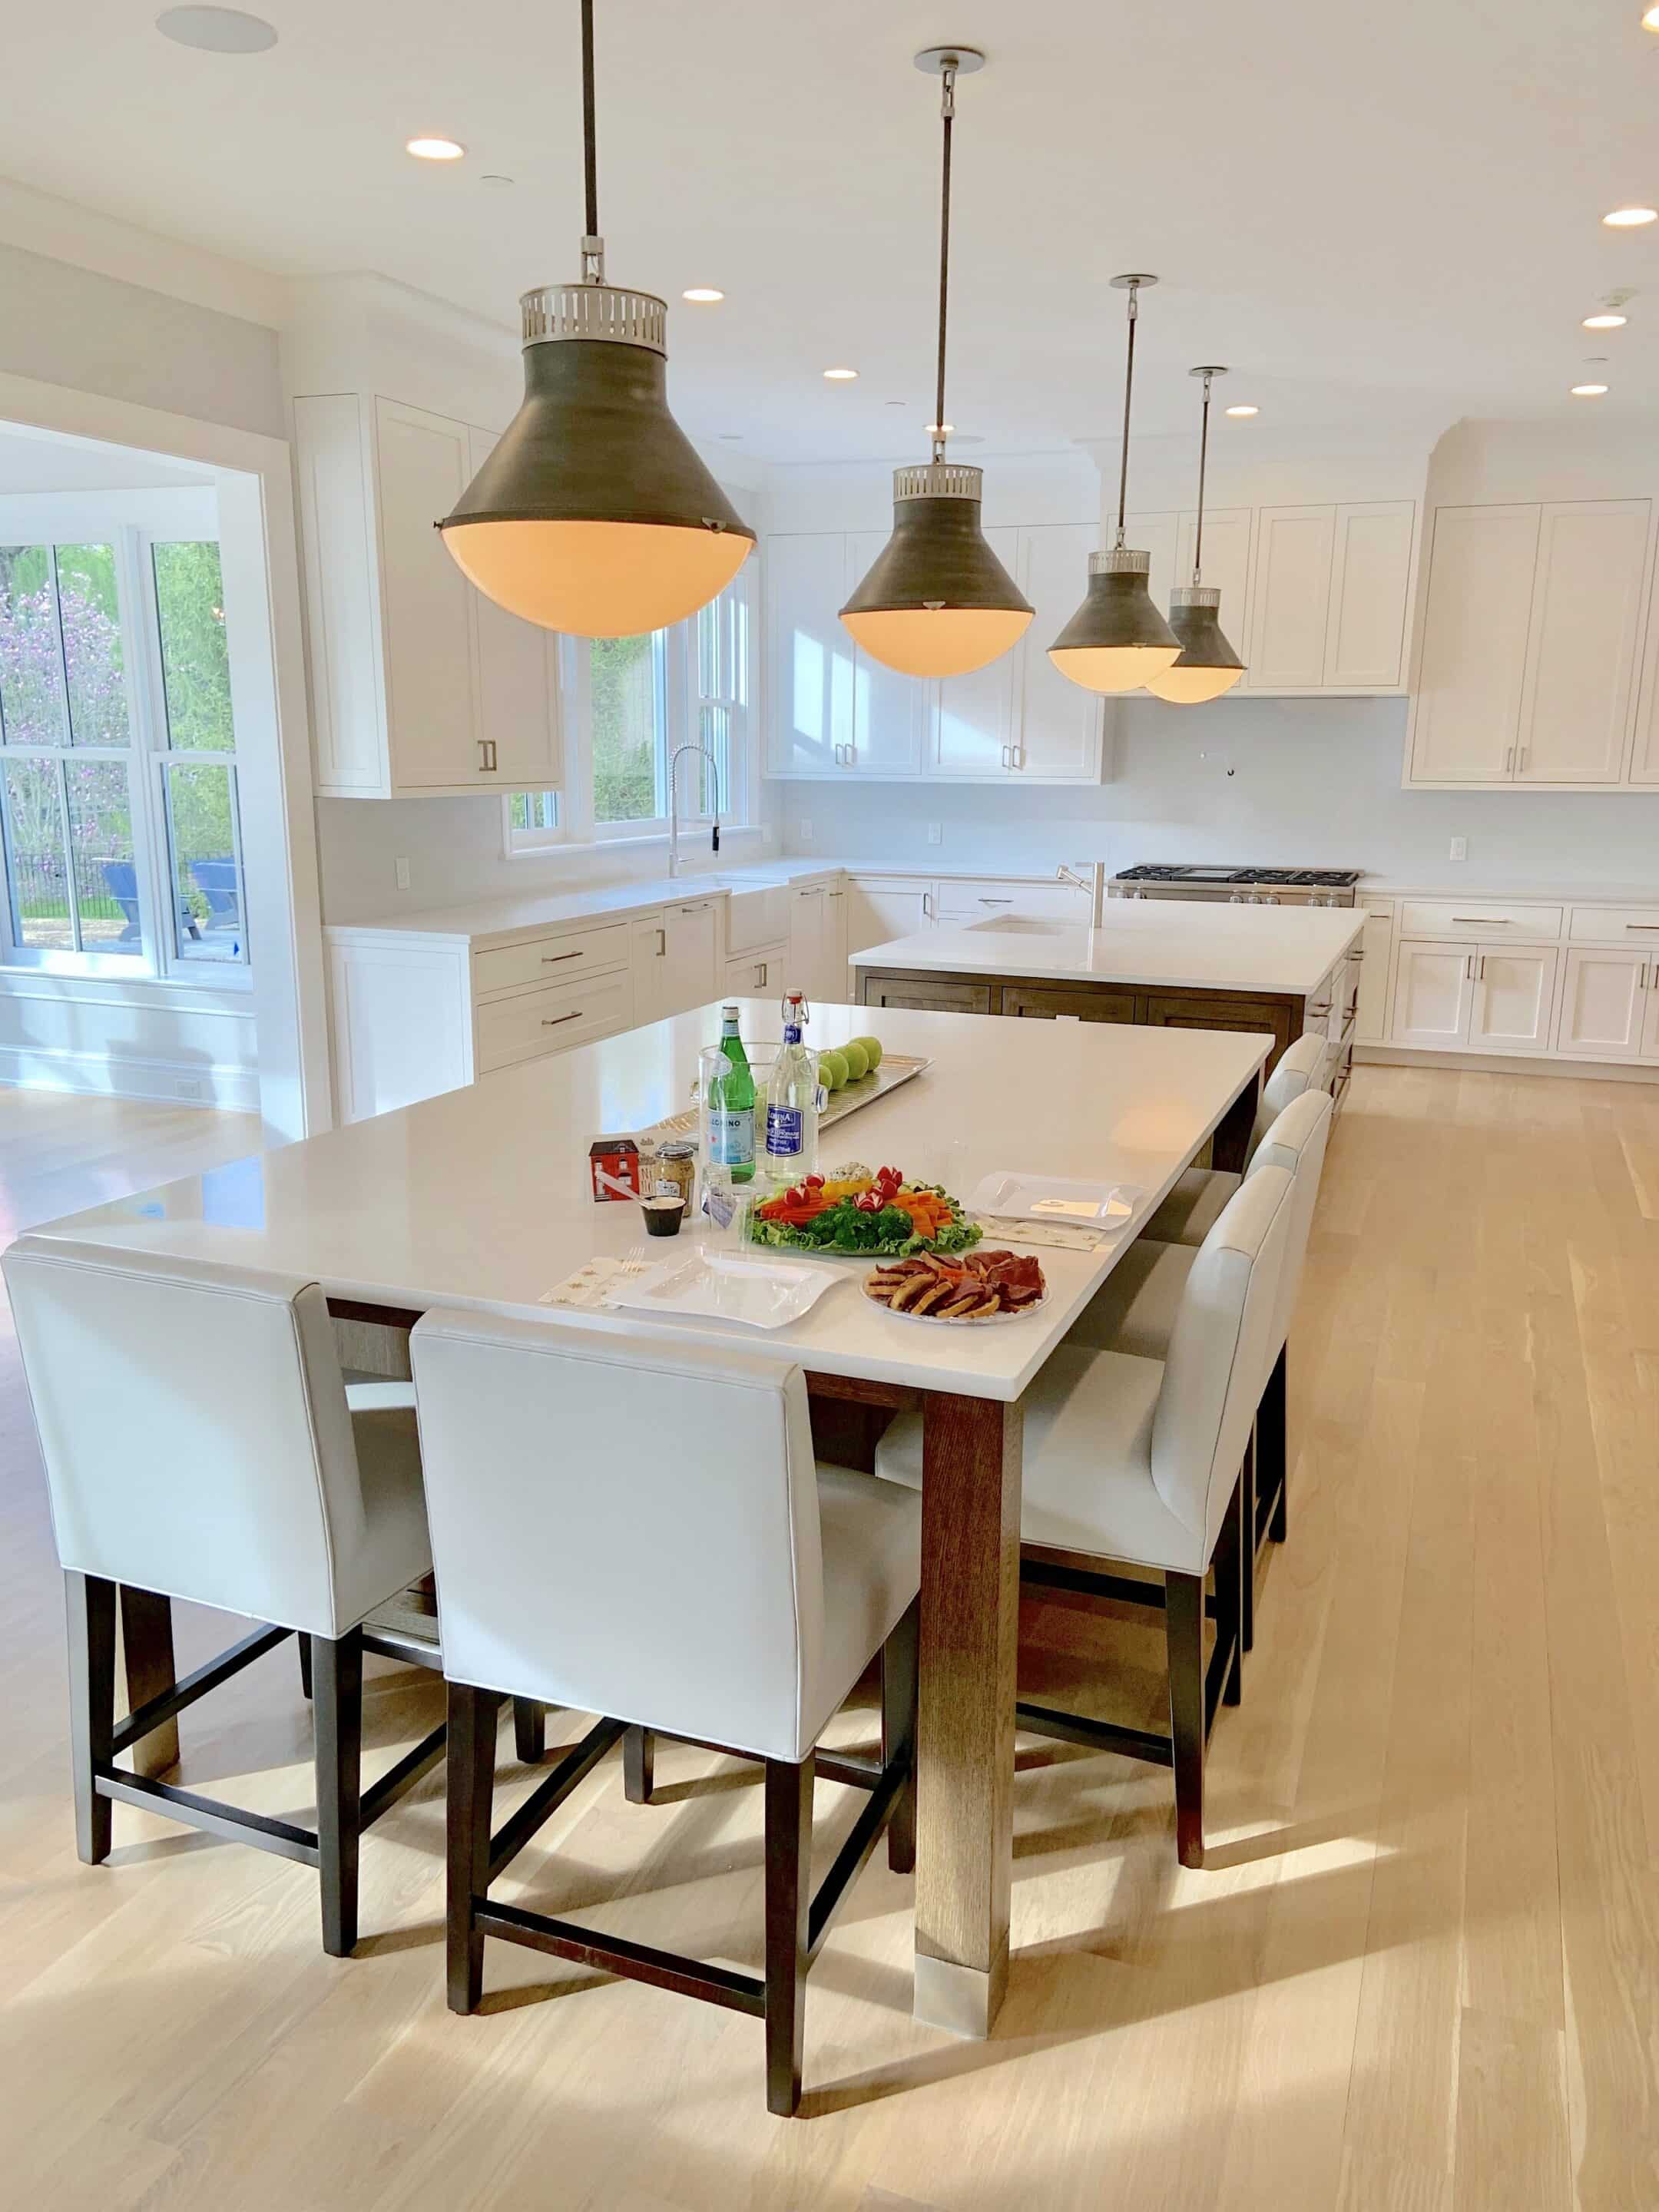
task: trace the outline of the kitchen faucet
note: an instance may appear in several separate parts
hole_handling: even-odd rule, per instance
[[[1098,929],[1103,926],[1103,905],[1107,894],[1107,864],[1100,860],[1086,864],[1089,872],[1086,875],[1064,863],[1059,865],[1056,871],[1056,880],[1084,891],[1090,896],[1091,902],[1091,927]]]
[[[687,752],[697,754],[708,762],[712,773],[714,799],[711,851],[718,855],[720,849],[719,762],[711,749],[702,743],[688,741],[675,750],[669,762],[670,808],[669,828],[669,874],[672,880],[679,874],[678,831],[679,823],[677,770],[679,759]]]

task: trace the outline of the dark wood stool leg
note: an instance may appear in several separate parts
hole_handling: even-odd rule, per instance
[[[476,1926],[476,1902],[488,1889],[494,1778],[497,1700],[495,1694],[453,1682],[447,1687],[447,1988],[449,2009],[460,2014],[476,2012],[482,1996],[483,1937]]]
[[[311,1638],[307,1632],[300,1632],[295,1633],[302,1692],[307,1700],[312,1700],[313,1693]]]
[[[1254,1427],[1246,1449],[1241,1475],[1243,1555],[1240,1620],[1240,1641],[1243,1652],[1253,1650],[1255,1604],[1255,1573],[1257,1536],[1257,1449]]]
[[[1165,1576],[1165,1605],[1178,1858],[1182,1866],[1196,1868],[1203,1864],[1204,1808],[1203,1804],[1206,1723],[1204,1638],[1204,1577],[1172,1572]]]
[[[632,1725],[627,1729],[623,1740],[624,1789],[627,1802],[643,1806],[651,1802],[654,1779],[654,1737],[651,1729]]]
[[[111,1850],[112,1805],[95,1788],[95,1769],[112,1759],[116,1596],[114,1583],[70,1571],[65,1574],[73,1785],[77,1855],[86,1864],[102,1864]]]
[[[122,1585],[119,1593],[121,1633],[129,1712],[171,1689],[176,1680],[170,1599],[165,1595]],[[166,1723],[132,1747],[133,1771],[153,1779],[177,1766],[181,1753],[177,1717]]]
[[[887,1638],[882,1654],[882,1761],[886,1767],[901,1756],[909,1760],[909,1775],[895,1804],[887,1833],[889,1868],[901,1873],[913,1872],[915,1865],[916,1817],[915,1745],[917,1723],[919,1601],[915,1601]]]
[[[324,1948],[331,1956],[349,1957],[356,1943],[361,1808],[362,1654],[361,1632],[355,1630],[338,1640],[313,1638],[313,1701],[319,1846]]]
[[[1282,1348],[1264,1392],[1257,1416],[1258,1448],[1261,1462],[1259,1483],[1262,1494],[1274,1498],[1267,1533],[1275,1542],[1285,1542],[1287,1533],[1287,1347]]]
[[[526,1698],[514,1698],[513,1702],[516,1758],[522,1764],[539,1764],[545,1756],[546,1741],[545,1720],[546,1708],[536,1700]]]
[[[1244,1522],[1246,1478],[1241,1474],[1224,1518],[1212,1559],[1216,1601],[1216,1634],[1218,1644],[1231,1645],[1231,1656],[1222,1686],[1222,1701],[1236,1706],[1242,1701],[1242,1635],[1246,1590],[1251,1577],[1247,1570],[1246,1556],[1248,1543]]]
[[[765,1769],[765,1945],[767,2100],[769,2112],[792,2117],[799,2107],[802,2087],[814,1760],[811,1755],[798,1765],[769,1759]]]

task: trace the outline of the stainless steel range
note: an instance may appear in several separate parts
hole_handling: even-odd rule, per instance
[[[1363,871],[1346,869],[1231,866],[1214,864],[1142,864],[1121,871],[1112,880],[1109,895],[1114,897],[1139,897],[1344,908],[1356,904],[1356,888]]]

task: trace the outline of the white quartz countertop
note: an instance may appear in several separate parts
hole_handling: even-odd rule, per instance
[[[851,957],[856,966],[878,969],[1027,977],[1045,980],[1309,994],[1364,932],[1364,915],[1358,909],[1272,908],[1174,901],[1109,902],[1098,930],[1056,925],[1007,929],[988,924],[961,930],[936,929],[860,951]]]
[[[1573,884],[1527,879],[1507,881],[1484,875],[1460,884],[1420,884],[1365,878],[1356,893],[1362,906],[1370,898],[1413,898],[1442,902],[1493,900],[1551,904],[1659,904],[1659,881],[1643,884]]]

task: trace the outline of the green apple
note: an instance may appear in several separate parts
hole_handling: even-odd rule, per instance
[[[855,1081],[861,1079],[870,1072],[871,1061],[861,1041],[854,1040],[837,1049],[848,1066],[850,1079]]]
[[[861,1036],[854,1041],[864,1048],[867,1059],[869,1069],[872,1072],[880,1066],[883,1055],[883,1048],[879,1040],[871,1036]]]
[[[826,1087],[832,1092],[840,1090],[849,1079],[848,1062],[840,1048],[829,1048],[820,1052],[818,1060],[820,1076]]]

